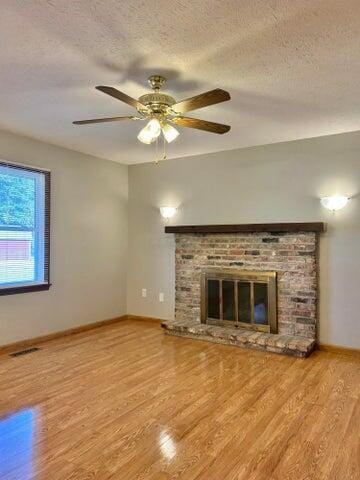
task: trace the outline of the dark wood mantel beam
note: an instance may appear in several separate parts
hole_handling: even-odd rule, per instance
[[[195,225],[173,226],[165,226],[165,233],[179,233],[183,234],[200,233],[204,234],[237,233],[275,232],[273,233],[282,232],[322,232],[326,231],[326,224],[322,222],[311,222],[295,223],[289,222],[291,223],[272,223],[250,224],[237,224],[215,225]]]

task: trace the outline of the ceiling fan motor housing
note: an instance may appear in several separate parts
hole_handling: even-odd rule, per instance
[[[157,92],[153,92],[155,93],[146,94],[139,97],[139,102],[146,106],[153,113],[164,113],[168,111],[170,107],[176,103],[175,99],[169,95]],[[138,111],[142,114],[141,110]]]

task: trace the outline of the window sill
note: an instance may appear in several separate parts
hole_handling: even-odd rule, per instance
[[[51,284],[50,283],[47,283],[43,284],[35,284],[29,285],[15,286],[0,288],[0,296],[9,295],[15,294],[26,293],[41,291],[46,291],[50,289]]]

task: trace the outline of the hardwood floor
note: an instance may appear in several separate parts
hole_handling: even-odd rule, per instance
[[[125,321],[118,324],[100,328],[43,344],[39,352],[15,358],[0,356],[0,480],[166,480],[170,479],[195,480],[343,480],[360,479],[360,358],[317,351],[308,359],[299,359],[180,338],[165,336],[158,325],[147,322]]]

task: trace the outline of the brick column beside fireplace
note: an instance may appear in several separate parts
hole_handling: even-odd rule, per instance
[[[201,295],[200,282],[201,271],[210,267],[277,272],[277,296],[278,330],[279,335],[301,336],[315,340],[316,334],[317,292],[317,251],[318,235],[314,232],[284,232],[280,233],[185,234],[176,233],[176,283],[175,306],[175,320],[192,324],[200,319],[200,299]]]

